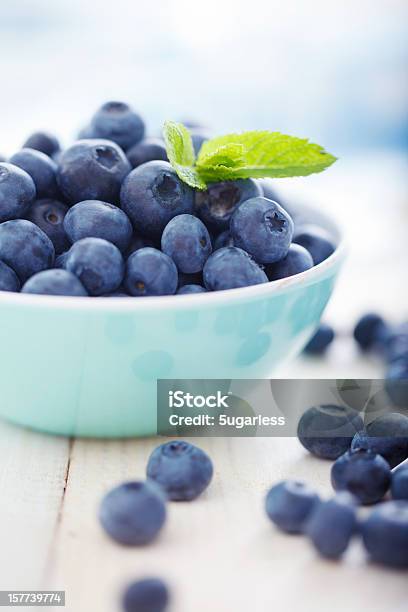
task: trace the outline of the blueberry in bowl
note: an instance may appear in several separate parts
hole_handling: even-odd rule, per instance
[[[292,216],[298,218],[296,205],[286,209],[264,196],[256,175],[251,177],[253,164],[240,176],[246,153],[242,142],[214,149],[218,139],[202,140],[197,156],[181,126],[167,126],[164,136],[168,161],[158,159],[142,163],[133,170],[126,154],[143,142],[144,135],[131,109],[110,105],[91,121],[90,138],[73,143],[55,158],[57,194],[45,198],[35,192],[40,177],[9,163],[0,163],[0,290],[1,340],[5,358],[0,375],[2,394],[0,414],[9,420],[43,431],[69,435],[113,437],[156,434],[157,430],[157,381],[166,378],[267,378],[283,361],[301,350],[316,329],[329,299],[345,253],[339,229],[324,212],[302,205],[302,217],[327,235],[334,251],[316,265],[312,251],[294,242]],[[303,174],[321,170],[332,162],[321,149],[316,157],[314,148],[304,143],[300,163],[306,164]],[[277,137],[272,133],[262,133],[262,144]],[[204,213],[207,201],[210,217]],[[356,433],[347,431],[349,440]],[[285,176],[293,170],[283,169]]]

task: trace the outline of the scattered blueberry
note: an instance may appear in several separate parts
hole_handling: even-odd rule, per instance
[[[157,160],[168,161],[167,153],[164,142],[162,140],[155,138],[146,138],[132,147],[132,148],[127,151],[127,157],[132,167],[135,168],[146,162]]]
[[[327,405],[322,405],[318,406],[314,406],[305,411],[299,421],[298,425],[297,434],[300,442],[309,452],[321,458],[330,459],[336,459],[351,447],[350,445],[356,432],[362,430],[364,426],[363,420],[357,411],[347,406]]]
[[[351,449],[363,449],[370,450],[381,455],[389,464],[393,468],[408,458],[408,417],[397,413],[389,413],[381,416],[366,425],[365,429],[357,433],[354,437],[351,445]]]
[[[358,525],[355,504],[355,500],[352,495],[346,492],[342,492],[337,494],[331,499],[317,505],[311,515],[309,520],[306,525],[305,531],[318,553],[325,558],[332,559],[337,559],[343,555],[347,548],[352,538],[357,532]]]
[[[320,501],[319,495],[303,482],[287,480],[274,485],[269,491],[266,497],[265,504],[266,512],[271,521],[280,529],[289,533],[301,533],[304,529],[307,520]]]
[[[335,248],[328,233],[321,228],[316,226],[308,225],[300,227],[296,230],[293,237],[293,241],[307,249],[311,255],[315,266],[317,265],[329,257],[334,252]]]
[[[194,284],[188,284],[190,285],[185,285],[179,288],[177,292],[178,295],[187,294],[201,293],[206,292],[206,290],[203,286]]]
[[[92,237],[102,238],[114,244],[123,252],[128,248],[133,232],[132,226],[126,214],[121,209],[114,205],[109,203],[96,200],[87,200],[78,203],[71,207],[66,216],[64,222],[64,229],[69,239],[73,243],[83,238]]]
[[[0,291],[19,292],[21,284],[17,276],[14,271],[10,267],[0,260]]]
[[[332,342],[335,336],[334,331],[332,327],[322,322],[315,333],[304,349],[305,353],[313,355],[320,355],[324,353]]]
[[[399,500],[387,502],[380,505],[370,513],[368,517],[363,523],[361,528],[364,545],[372,561],[387,566],[402,568],[408,567],[408,502]]]
[[[406,356],[405,358],[401,358],[392,362],[386,373],[385,386],[387,393],[393,404],[402,408],[407,407],[408,405],[408,359]]]
[[[169,295],[176,293],[178,282],[178,275],[176,266],[173,261],[169,256],[154,248],[146,247],[138,250],[132,253],[127,260],[124,285],[129,294],[136,296]]]
[[[225,230],[225,231],[220,233],[215,239],[213,242],[213,249],[214,251],[224,247],[233,246],[234,246],[234,242],[230,232],[229,230]]]
[[[387,333],[385,334],[385,338],[381,338],[380,345],[380,349],[387,363],[391,364],[396,361],[404,360],[408,361],[408,322],[403,323],[392,327],[387,326]]]
[[[231,233],[235,245],[247,251],[257,262],[267,264],[282,260],[288,253],[293,234],[293,222],[289,215],[276,203],[263,197],[257,197],[245,201],[235,211],[231,219]]]
[[[262,190],[256,181],[251,179],[241,179],[243,180],[229,181],[209,184],[206,191],[197,191],[195,195],[195,209],[197,214],[211,231],[218,233],[229,229],[231,217],[234,212],[243,201],[262,195]]]
[[[391,488],[391,494],[394,499],[407,500],[408,502],[408,472],[407,465],[404,465],[399,468],[393,471],[392,475]]]
[[[278,262],[266,266],[265,270],[269,280],[272,281],[292,276],[300,273],[312,268],[313,266],[313,260],[309,252],[299,245],[292,243],[290,246],[286,256]]]
[[[20,168],[9,163],[0,162],[0,223],[23,216],[24,216],[30,206],[34,202],[36,195],[36,190],[35,185],[30,175]]]
[[[0,259],[14,270],[22,283],[36,273],[46,269],[52,267],[54,262],[55,252],[52,242],[44,232],[37,226],[26,220],[19,219],[13,220],[0,224]]]
[[[91,121],[91,126],[93,137],[105,139],[112,141],[119,145],[122,149],[126,150],[137,143],[144,137],[145,127],[143,119],[125,103],[117,101],[110,101],[106,103],[96,112]]]
[[[114,204],[118,202],[121,185],[124,178],[131,170],[130,164],[122,150],[113,142],[106,140],[89,139],[79,141],[63,152],[59,161],[57,180],[64,197],[72,204],[86,200],[97,200],[106,201]]]
[[[200,219],[189,214],[182,214],[171,219],[164,229],[161,240],[162,251],[172,258],[179,270],[185,273],[195,273],[200,272],[203,268],[205,263],[212,251],[211,239],[207,229]]]
[[[371,504],[376,503],[382,499],[389,488],[391,480],[391,471],[388,462],[380,455],[369,450],[359,449],[347,451],[335,461],[332,467],[331,474],[331,480],[333,488],[337,491],[342,490],[346,490],[354,495],[363,504]]]
[[[174,440],[161,445],[154,450],[149,458],[146,471],[147,477],[158,483],[166,492],[169,499],[176,501],[190,501],[199,496],[208,486],[212,478],[213,472],[212,461],[203,450],[187,442],[179,440]]]
[[[224,247],[214,252],[207,260],[204,267],[203,274],[204,283],[206,288],[211,291],[217,291],[259,284],[268,282],[266,274],[250,256],[246,251],[236,247]]]
[[[132,583],[128,586],[123,596],[123,608],[124,612],[164,612],[168,605],[169,601],[169,593],[166,585],[161,579],[155,578],[146,578]]]
[[[51,157],[52,157],[60,151],[60,145],[58,139],[53,135],[47,132],[38,131],[32,134],[24,143],[23,148],[28,148],[36,150],[41,152]]]
[[[355,327],[353,333],[355,339],[361,349],[365,351],[371,348],[383,337],[387,327],[385,322],[382,317],[375,313],[368,313],[360,318]]]
[[[124,277],[124,262],[121,254],[117,247],[111,243],[101,238],[84,238],[75,243],[68,252],[64,260],[64,268],[77,276],[90,295],[97,296],[114,291],[120,286]]]
[[[153,482],[132,481],[124,483],[114,488],[105,495],[100,505],[99,516],[102,526],[111,537],[118,542],[125,545],[145,545],[155,538],[164,524],[166,516],[165,497],[161,489]]]
[[[19,167],[31,176],[35,185],[38,198],[52,198],[58,196],[58,189],[56,180],[57,164],[47,155],[34,149],[25,148],[11,156],[10,163]]]
[[[57,255],[63,252],[69,248],[70,243],[64,229],[64,219],[68,209],[67,205],[55,199],[42,199],[34,202],[28,210],[25,218],[35,224],[43,230],[52,241]]]
[[[88,294],[84,287],[77,277],[72,273],[62,269],[53,269],[40,272],[32,276],[27,280],[22,289],[22,293],[67,296],[87,296]]]

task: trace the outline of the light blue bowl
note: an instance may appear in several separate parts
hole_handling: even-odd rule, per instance
[[[71,436],[124,437],[156,434],[156,378],[268,378],[277,366],[300,351],[313,333],[331,294],[345,252],[338,230],[326,216],[303,207],[301,215],[295,215],[297,222],[316,222],[328,229],[337,245],[335,253],[323,263],[304,273],[267,284],[215,293],[147,298],[70,298],[0,293],[0,335],[1,357],[0,380],[0,415],[13,422],[43,431]]]

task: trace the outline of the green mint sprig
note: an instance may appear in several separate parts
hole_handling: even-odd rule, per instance
[[[168,158],[181,180],[196,189],[206,189],[207,183],[248,178],[275,178],[305,176],[323,171],[336,161],[336,157],[325,151],[321,146],[309,142],[308,140],[269,131],[250,131],[239,134],[230,134],[210,139],[203,144],[196,159],[190,133],[184,125],[170,121],[164,123],[163,131]]]

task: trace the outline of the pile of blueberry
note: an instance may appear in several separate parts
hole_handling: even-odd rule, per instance
[[[353,336],[361,351],[378,355],[386,364],[385,381],[385,387],[389,397],[394,405],[404,408],[408,407],[408,322],[396,325],[390,325],[378,313],[367,313],[359,319],[353,330]],[[315,334],[306,346],[304,352],[310,355],[323,355],[335,338],[335,333],[332,327],[324,323],[319,326]]]
[[[283,481],[272,487],[266,498],[266,511],[270,519],[282,530],[289,533],[303,533],[309,538],[319,554],[326,558],[337,559],[343,555],[353,537],[361,537],[371,561],[392,567],[408,568],[408,461],[408,417],[399,413],[391,413],[380,416],[365,426],[360,413],[353,408],[335,405],[323,405],[309,408],[302,416],[298,425],[298,437],[302,445],[317,457],[334,460],[331,471],[331,482],[336,493],[334,497],[322,502],[316,492],[303,482],[293,481]],[[358,514],[358,506],[376,504],[383,502],[367,516],[360,518]],[[392,499],[383,501],[389,491]]]
[[[105,495],[101,502],[99,516],[103,528],[110,537],[122,545],[131,546],[147,545],[158,535],[166,520],[166,500],[179,501],[191,501],[198,497],[208,486],[213,476],[213,466],[211,460],[203,450],[184,441],[175,440],[158,446],[152,453],[148,461],[146,469],[147,480],[126,482],[114,488]],[[169,599],[168,589],[164,582],[157,578],[145,578],[129,585],[123,596],[123,608],[125,612],[162,612],[166,609]]]
[[[311,225],[295,228],[290,214],[278,202],[268,180],[247,179],[210,184],[206,191],[195,191],[180,179],[168,161],[164,144],[160,139],[145,138],[145,126],[141,117],[123,102],[108,102],[100,108],[80,135],[80,139],[63,152],[56,137],[42,132],[31,135],[20,151],[0,163],[0,291],[73,296],[109,297],[170,295],[214,291],[264,283],[303,272],[327,258],[334,250],[331,238],[320,228]],[[206,139],[205,132],[196,128],[192,132],[193,143],[197,151]]]

